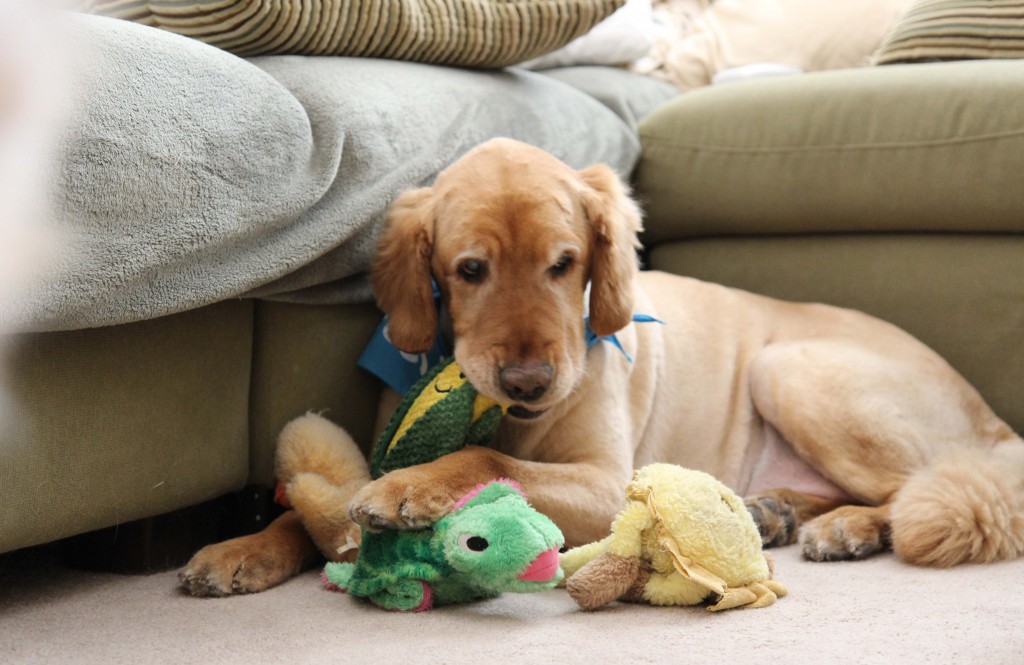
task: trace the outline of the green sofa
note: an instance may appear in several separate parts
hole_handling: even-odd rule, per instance
[[[608,93],[602,101],[631,133],[638,127],[642,150],[623,159],[635,168],[635,191],[646,212],[644,267],[672,271],[789,299],[823,301],[858,308],[900,324],[944,354],[1018,431],[1024,430],[1024,188],[1019,186],[1024,167],[1024,62],[992,61],[866,68],[714,86],[679,96],[646,90],[643,104]],[[2,434],[0,477],[8,498],[0,517],[0,553],[113,526],[128,534],[128,524],[273,483],[272,455],[276,434],[288,420],[309,410],[322,412],[369,446],[380,385],[354,365],[379,320],[379,312],[365,297],[345,303],[260,296],[251,292],[126,323],[37,331],[23,336],[8,355],[7,382],[17,407]],[[561,74],[581,89],[586,71]],[[256,524],[267,517],[265,507],[254,511]]]
[[[42,275],[13,310],[13,320],[26,331],[7,353],[5,386],[13,409],[0,423],[0,478],[9,501],[0,515],[0,553],[89,533],[61,546],[84,565],[136,568],[118,552],[132,550],[144,569],[172,562],[204,539],[223,537],[218,522],[256,529],[272,517],[273,453],[277,433],[287,421],[310,410],[325,413],[369,448],[380,385],[354,363],[379,322],[366,275],[388,204],[403,190],[429,183],[450,162],[484,140],[504,135],[540,146],[578,168],[605,161],[627,177],[640,155],[637,121],[653,108],[680,93],[667,84],[612,68],[566,68],[542,74],[519,69],[477,70],[368,58],[273,56],[245,59],[176,34],[98,15],[69,18],[88,62],[75,69],[73,107],[53,171],[54,211],[62,225],[54,235],[77,239],[67,269]]]

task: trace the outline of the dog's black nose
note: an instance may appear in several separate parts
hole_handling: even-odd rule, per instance
[[[554,373],[550,364],[540,362],[510,364],[502,368],[499,373],[499,381],[501,389],[513,400],[521,402],[531,402],[540,398],[546,391],[550,385]]]

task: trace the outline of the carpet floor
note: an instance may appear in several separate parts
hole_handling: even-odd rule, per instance
[[[174,571],[141,577],[72,571],[42,557],[0,557],[0,662],[10,664],[53,663],[205,663],[326,663],[339,664],[492,663],[614,663],[899,664],[982,663],[992,665],[1024,663],[1024,560],[943,570],[912,568],[887,555],[860,562],[817,564],[802,560],[796,546],[775,551],[777,578],[788,586],[790,595],[769,608],[711,613],[701,607],[669,608],[616,604],[594,612],[581,612],[563,589],[527,595],[507,594],[498,599],[415,614],[387,613],[321,587],[317,571],[311,571],[265,593],[221,599],[194,599],[179,592]]]

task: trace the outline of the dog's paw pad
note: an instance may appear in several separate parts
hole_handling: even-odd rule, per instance
[[[352,521],[372,531],[388,529],[420,529],[430,526],[452,509],[456,500],[448,492],[434,485],[403,480],[402,471],[396,471],[367,485],[355,494],[350,505],[349,516]]]
[[[799,532],[799,540],[804,558],[814,561],[840,561],[864,559],[886,549],[889,545],[887,525],[874,519],[864,519],[855,513],[848,515],[837,515],[830,513],[813,520],[802,526]]]
[[[205,565],[194,565],[195,559],[184,570],[179,573],[178,577],[181,588],[190,595],[198,597],[222,597],[232,594],[231,577],[225,576]]]
[[[244,538],[208,546],[199,551],[178,575],[181,588],[190,595],[202,597],[220,597],[244,593],[252,593],[262,591],[283,581],[298,571],[290,568],[289,562],[261,549],[254,544],[247,545],[239,542]]]
[[[379,513],[375,507],[367,503],[353,501],[350,507],[349,516],[352,521],[370,531],[378,532],[385,529],[400,528],[401,526],[394,520],[390,519]]]
[[[753,519],[760,533],[764,547],[777,547],[795,543],[797,530],[797,519],[795,511],[788,503],[767,495],[757,495],[745,499],[745,504]]]

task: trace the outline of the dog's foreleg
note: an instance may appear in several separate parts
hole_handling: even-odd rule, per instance
[[[410,529],[426,527],[450,511],[459,499],[480,484],[501,478],[512,478],[523,487],[532,505],[555,522],[564,533],[569,548],[601,539],[609,533],[611,522],[622,505],[622,494],[633,470],[609,464],[532,462],[516,459],[490,449],[471,446],[428,463],[393,471],[372,482],[355,494],[350,507],[350,515],[355,522],[369,529],[399,528]]]
[[[179,579],[184,590],[194,596],[223,596],[261,591],[286,581],[319,560],[319,554],[295,512],[289,509],[261,532],[206,546],[197,553],[179,574]]]

